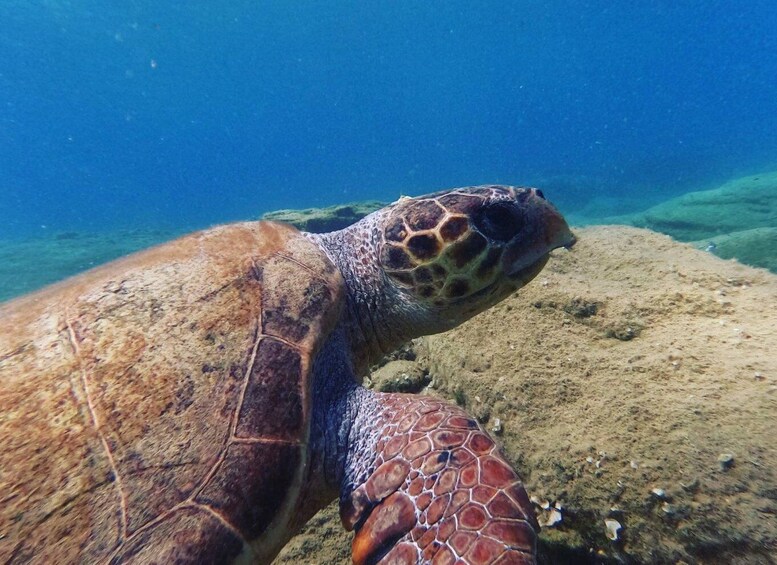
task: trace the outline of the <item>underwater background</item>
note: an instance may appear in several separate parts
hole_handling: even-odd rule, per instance
[[[777,169],[777,4],[771,1],[719,2],[526,1],[522,2],[177,2],[71,0],[5,0],[0,8],[0,240],[6,243],[62,234],[115,233],[119,230],[163,230],[174,233],[237,219],[250,219],[280,208],[303,208],[370,199],[385,201],[454,186],[489,183],[538,185],[571,219],[614,216],[638,211],[689,191],[712,188],[739,176]],[[3,258],[32,253],[27,247],[5,247]],[[36,279],[0,299],[37,285]]]
[[[522,477],[540,522],[539,563],[664,563],[760,565],[777,561],[777,354],[777,1],[672,0],[467,2],[349,1],[0,0],[0,302],[128,253],[216,223],[267,217],[291,221],[308,230],[331,229],[397,197],[486,182],[539,186],[572,223],[578,240],[572,252],[557,251],[534,283],[451,332],[425,337],[386,360],[364,383],[374,390],[429,393],[458,403],[492,433]],[[275,565],[351,564],[351,535],[342,529],[337,502],[315,516],[274,561]],[[3,313],[24,311],[27,300],[0,305],[0,327],[15,338],[20,331]],[[45,428],[48,388],[27,385]],[[5,502],[16,494],[0,486]],[[24,350],[13,348],[0,363]]]

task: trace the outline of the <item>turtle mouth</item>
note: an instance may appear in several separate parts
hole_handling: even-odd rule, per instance
[[[523,281],[524,285],[537,275],[547,263],[552,251],[559,248],[571,249],[578,240],[561,217],[559,215],[558,221],[549,235],[541,243],[537,243],[527,250],[519,240],[507,249],[503,259],[504,270],[511,281]],[[555,217],[550,217],[555,220]]]
[[[508,274],[508,278],[514,283],[518,283],[520,287],[523,286],[537,276],[546,265],[550,257],[550,253],[547,253],[538,259],[526,266],[521,267],[514,271]]]

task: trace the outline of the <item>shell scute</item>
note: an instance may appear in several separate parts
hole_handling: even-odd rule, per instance
[[[144,531],[120,548],[119,552],[115,554],[109,563],[113,565],[130,562],[183,563],[212,563],[236,558],[243,550],[243,541],[215,517],[209,514],[206,510],[194,507],[186,507],[171,513],[163,518],[155,528]]]
[[[262,333],[289,341],[306,348],[319,336],[310,334],[317,330],[321,318],[328,309],[332,307],[337,297],[329,281],[318,274],[326,269],[317,258],[306,257],[312,253],[302,253],[292,247],[300,247],[300,242],[289,243],[290,249],[284,249],[257,266],[257,277],[261,285],[262,309],[261,315],[262,325]],[[303,257],[298,258],[289,254],[295,251]]]
[[[235,438],[270,438],[290,441],[299,437],[304,422],[303,405],[304,401],[305,375],[300,352],[287,344],[270,338],[262,338],[258,345],[255,357],[248,376],[242,404],[237,418]]]
[[[275,516],[278,509],[288,495],[297,466],[301,463],[300,446],[277,443],[254,443],[252,444],[233,444],[228,447],[226,455],[213,476],[194,500],[198,503],[210,507],[238,529],[248,539],[253,539],[263,532]],[[246,499],[252,503],[246,505]]]

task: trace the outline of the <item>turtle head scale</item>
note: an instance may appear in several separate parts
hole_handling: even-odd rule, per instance
[[[405,197],[344,230],[322,236],[321,243],[343,272],[351,299],[363,303],[352,306],[362,332],[375,332],[375,336],[366,336],[367,346],[371,340],[377,342],[381,351],[391,350],[410,338],[447,330],[500,301],[535,277],[547,262],[550,251],[559,247],[572,247],[575,239],[564,219],[537,189],[506,186],[479,186],[450,190],[412,198]]]
[[[405,292],[411,294],[432,309],[446,309],[452,307],[465,310],[479,306],[478,311],[491,305],[530,280],[539,272],[553,248],[573,245],[575,239],[563,219],[537,189],[490,186],[462,189],[399,201],[388,213],[380,244],[379,261],[386,275]]]

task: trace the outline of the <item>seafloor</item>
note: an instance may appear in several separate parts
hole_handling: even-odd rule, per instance
[[[373,387],[418,390],[458,401],[496,433],[534,498],[541,521],[547,524],[541,535],[544,562],[737,563],[774,563],[777,548],[777,274],[777,172],[744,177],[713,190],[689,194],[637,214],[607,219],[622,224],[578,228],[579,242],[571,252],[558,251],[536,281],[506,301],[451,332],[418,340],[400,359],[389,362],[372,378]],[[0,299],[14,296],[118,255],[169,238],[174,234],[134,232],[102,235],[62,234],[30,241],[0,243]],[[315,517],[278,558],[275,563],[349,563],[349,535],[341,530],[334,504]],[[604,520],[617,521],[617,540],[608,538]],[[594,224],[603,219],[577,216],[577,223]]]

